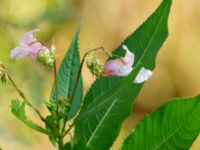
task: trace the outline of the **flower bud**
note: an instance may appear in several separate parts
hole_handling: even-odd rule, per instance
[[[54,66],[55,57],[55,53],[51,52],[46,62],[47,66],[51,68],[55,67]]]
[[[89,59],[89,61],[88,59],[86,63],[88,68],[92,74],[98,77],[100,74],[103,68],[103,63],[98,59]]]
[[[6,83],[6,73],[4,71],[0,70],[0,79],[2,83]]]
[[[40,50],[37,57],[38,62],[50,68],[53,68],[54,66],[55,57],[55,53],[53,52],[48,53],[50,52],[46,53],[48,52],[44,51]]]

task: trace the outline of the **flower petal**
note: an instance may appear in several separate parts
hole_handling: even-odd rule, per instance
[[[35,42],[37,43],[33,43],[30,47],[29,45],[28,56],[29,56],[33,59],[36,59],[38,55],[39,51],[43,51],[46,55],[49,55],[49,49],[41,44],[40,42]]]
[[[114,59],[116,60],[111,60],[107,62],[104,66],[103,70],[101,74],[103,75],[101,76],[119,76],[119,71],[121,66],[123,66],[122,62],[118,59]]]
[[[128,76],[130,72],[131,72],[133,68],[128,66],[123,66],[119,69],[119,73],[118,76]]]
[[[127,66],[132,67],[134,63],[134,54],[130,51],[126,45],[122,45],[122,47],[126,52],[125,57],[124,55],[123,59]]]
[[[139,84],[144,82],[145,81],[146,81],[152,76],[153,72],[151,70],[147,69],[146,69],[143,67],[142,67],[135,79],[134,82],[134,83]]]
[[[28,55],[28,51],[27,48],[19,47],[17,47],[13,49],[10,54],[11,59],[16,58],[16,59],[20,59]]]
[[[54,45],[54,41],[53,44],[51,46],[51,52],[55,52],[56,48],[55,43]]]
[[[23,47],[26,47],[31,45],[29,44],[36,42],[37,41],[33,34],[34,32],[38,32],[39,30],[40,29],[35,29],[33,30],[28,32],[23,34],[23,36],[22,34],[19,40],[20,45]]]
[[[132,71],[132,67],[134,63],[134,54],[130,51],[129,50],[127,46],[125,45],[122,46],[122,47],[126,52],[125,56],[124,57],[116,58],[118,59],[108,61],[104,66],[104,68],[102,72],[102,75],[105,76],[126,76]]]

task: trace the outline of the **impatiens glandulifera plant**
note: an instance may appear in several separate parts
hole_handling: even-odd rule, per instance
[[[171,0],[163,0],[157,9],[140,27],[119,45],[117,49],[110,53],[102,47],[90,49],[86,52],[80,62],[78,47],[78,39],[80,30],[80,26],[57,72],[56,65],[56,49],[53,44],[50,49],[44,45],[35,38],[34,34],[40,30],[36,29],[22,35],[19,41],[20,45],[11,51],[11,58],[20,59],[24,57],[29,57],[47,67],[53,69],[54,77],[54,82],[50,96],[50,100],[45,103],[50,113],[48,116],[44,117],[38,109],[31,104],[29,100],[13,80],[3,63],[0,63],[0,78],[2,82],[10,81],[22,98],[22,103],[18,99],[12,100],[12,113],[25,124],[31,128],[48,136],[52,144],[58,147],[59,150],[105,150],[110,149],[119,134],[123,122],[131,113],[133,104],[143,85],[152,75],[154,70],[156,57],[159,50],[168,36],[168,20],[171,4]],[[174,99],[156,110],[148,116],[143,119],[134,129],[132,133],[127,137],[119,148],[123,150],[143,150],[172,149],[177,150],[188,149],[197,137],[200,131],[200,119],[198,115],[200,112],[200,96],[183,99]],[[85,61],[90,72],[97,78],[88,91],[83,97],[83,86],[81,73],[83,65]],[[30,120],[25,111],[26,106],[31,107],[39,116],[44,126],[36,124]],[[100,50],[104,52],[105,56],[109,56],[108,61],[103,64],[101,60],[94,58],[92,54]],[[65,141],[66,135],[69,135],[70,139]]]

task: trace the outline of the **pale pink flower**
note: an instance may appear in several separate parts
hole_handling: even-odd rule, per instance
[[[131,72],[133,68],[132,67],[134,63],[134,54],[130,51],[126,45],[123,45],[122,47],[126,52],[125,56],[124,57],[116,58],[118,59],[108,61],[104,66],[103,70],[101,74],[103,75],[101,76],[127,76]],[[147,80],[152,76],[153,72],[150,70],[143,67],[142,67],[138,74],[133,82],[138,84],[142,83]]]
[[[134,55],[133,53],[129,51],[128,47],[125,45],[122,46],[122,47],[126,52],[124,57],[116,58],[118,59],[108,61],[104,66],[104,68],[101,74],[103,75],[101,76],[126,76],[132,71],[132,67],[134,63]]]
[[[33,33],[36,32],[40,31],[38,30],[40,29],[35,29],[31,31],[23,34],[19,39],[19,44],[21,45],[15,48],[11,51],[10,56],[12,58],[20,59],[27,56],[31,57],[33,59],[37,59],[38,52],[41,50],[42,51],[46,51],[44,52],[49,53],[49,49],[41,44],[41,43],[37,41],[38,40],[34,37]]]

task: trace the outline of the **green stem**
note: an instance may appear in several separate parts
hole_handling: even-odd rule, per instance
[[[97,47],[99,48],[92,49],[86,52],[83,57],[81,62],[77,77],[76,79],[74,88],[72,94],[71,98],[69,103],[71,104],[73,102],[75,95],[78,84],[78,82],[80,78],[84,62],[87,55],[92,52],[98,50],[102,50],[110,56],[112,55],[107,51],[103,48],[105,47]],[[67,120],[69,116],[70,108],[72,107],[68,107],[67,110],[67,114],[66,112],[67,116],[65,117],[64,124],[62,129],[62,133],[64,132],[66,125]]]
[[[56,101],[58,101],[58,84],[57,73],[56,62],[56,58],[54,58],[54,77],[55,87],[56,97]]]
[[[22,90],[20,90],[10,75],[6,69],[5,66],[1,65],[2,67],[5,71],[5,73],[6,73],[9,80],[17,91],[18,91],[19,95],[27,102],[28,106],[30,106],[39,116],[42,121],[45,122],[45,118],[43,117],[39,111],[40,110],[36,110],[38,109],[32,105],[28,100]]]
[[[68,129],[64,132],[63,136],[64,138],[66,134],[67,135],[71,130],[75,124],[71,124],[73,125],[70,125]]]
[[[64,137],[60,136],[58,138],[58,150],[62,150],[63,146],[63,138]]]
[[[57,72],[56,63],[56,58],[54,58],[54,81],[55,79],[54,83],[55,81],[55,86],[56,100],[56,111],[57,121],[56,119],[57,123],[57,128],[59,132],[60,135],[57,137],[58,149],[58,150],[62,150],[63,146],[63,138],[62,133],[63,135],[62,131],[60,134],[60,127],[59,112],[59,101],[58,86]]]
[[[56,109],[57,123],[57,128],[59,131],[60,125],[59,126],[60,122],[59,124],[59,117],[58,119],[59,113],[59,104],[58,100],[59,102],[58,97],[59,97],[58,94],[58,85],[57,72],[56,63],[56,59],[54,56],[54,82],[55,86],[56,100]]]
[[[9,80],[14,87],[18,92],[20,96],[24,99],[25,102],[26,100],[27,105],[33,109],[38,115],[43,122],[47,124],[48,127],[49,125],[49,127],[52,131],[53,134],[53,127],[52,129],[51,125],[48,124],[45,119],[41,114],[38,109],[31,104],[26,97],[22,90],[20,90],[10,75],[6,69],[4,65],[0,64],[0,66],[3,68],[1,69],[0,67],[0,72],[1,71],[5,72]]]

